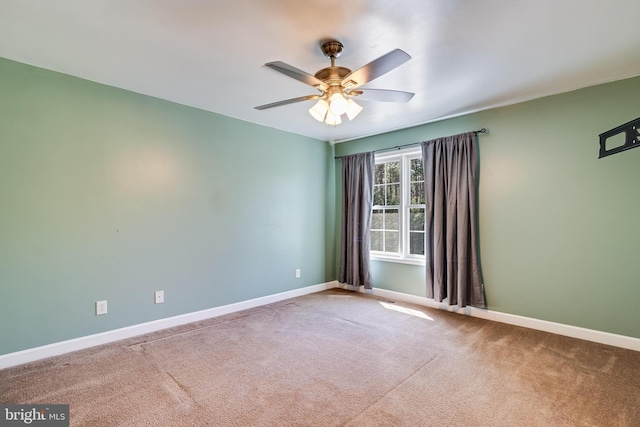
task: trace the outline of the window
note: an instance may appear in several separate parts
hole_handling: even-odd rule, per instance
[[[413,263],[424,263],[425,233],[425,212],[423,167],[420,148],[376,155],[374,183],[374,196],[371,229],[371,258],[376,259]]]

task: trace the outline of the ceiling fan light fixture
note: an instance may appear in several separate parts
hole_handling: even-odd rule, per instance
[[[338,92],[333,94],[329,99],[329,110],[334,114],[338,116],[345,113],[348,107],[348,103],[342,94]]]
[[[313,106],[309,110],[309,112],[312,117],[320,122],[324,121],[328,111],[329,111],[329,104],[325,100],[321,99]]]
[[[347,102],[347,107],[346,114],[348,118],[351,122],[362,110],[364,108],[351,99],[350,98]]]
[[[336,126],[342,123],[342,121],[340,115],[332,113],[331,111],[328,111],[326,116],[325,123],[328,125],[332,126]]]
[[[407,102],[413,97],[413,93],[399,91],[379,89],[357,89],[361,86],[385,74],[411,59],[410,55],[399,49],[395,49],[352,72],[348,67],[336,66],[335,61],[343,51],[343,44],[335,40],[324,41],[321,47],[323,54],[330,59],[332,65],[319,70],[313,75],[280,61],[268,62],[265,66],[319,90],[320,94],[301,96],[255,107],[257,111],[305,101],[316,100],[316,104],[308,110],[312,118],[331,126],[336,126],[342,123],[341,115],[345,114],[350,121],[356,118],[363,108],[351,99],[367,92],[365,101],[397,102]]]

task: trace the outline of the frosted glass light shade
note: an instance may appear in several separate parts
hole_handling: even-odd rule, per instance
[[[336,126],[342,123],[340,115],[335,114],[330,111],[329,111],[326,116],[325,123],[328,125]]]
[[[347,116],[350,121],[352,120],[361,112],[363,108],[350,98],[347,102],[347,107],[346,114]]]
[[[309,112],[312,117],[321,122],[324,121],[328,111],[329,111],[329,104],[325,100],[321,99],[313,106],[309,110]]]
[[[345,113],[348,107],[348,102],[341,93],[334,93],[329,100],[329,109],[333,114],[338,116]]]

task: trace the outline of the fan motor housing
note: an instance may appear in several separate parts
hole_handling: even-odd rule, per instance
[[[345,67],[334,66],[322,69],[315,73],[315,77],[327,83],[327,84],[331,84],[333,79],[336,83],[340,83],[344,77],[351,73],[351,70]]]

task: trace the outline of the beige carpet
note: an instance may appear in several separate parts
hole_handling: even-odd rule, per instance
[[[374,297],[335,289],[126,340],[0,371],[0,403],[70,403],[71,426],[276,426],[299,425],[318,426],[640,426],[640,353],[402,303],[393,303]]]

